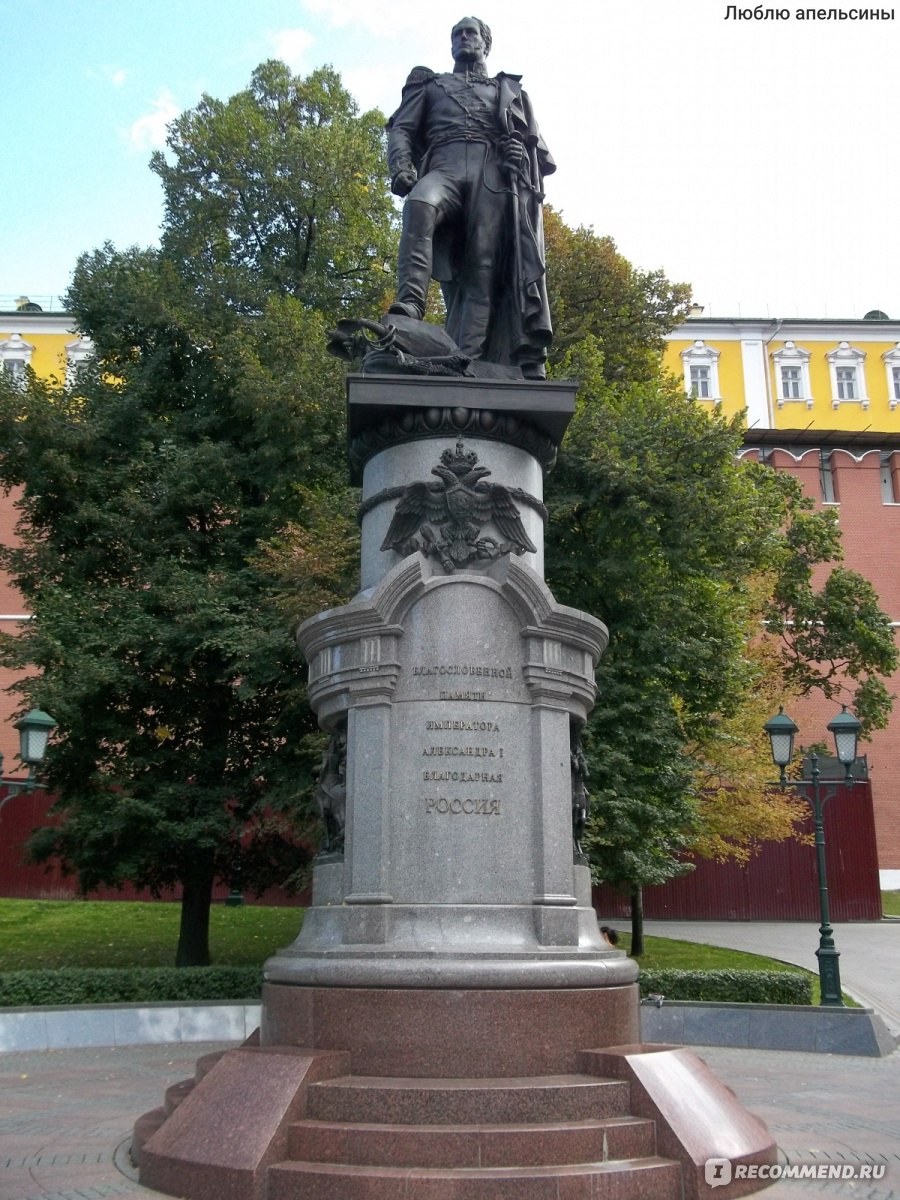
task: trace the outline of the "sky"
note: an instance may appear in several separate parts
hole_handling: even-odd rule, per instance
[[[861,317],[874,307],[900,319],[900,158],[897,140],[897,55],[900,21],[877,20],[796,20],[800,0],[791,0],[788,20],[726,20],[726,0],[480,0],[474,12],[493,28],[490,68],[520,74],[559,170],[546,181],[547,199],[570,222],[609,236],[635,265],[689,283],[706,316]],[[156,245],[163,213],[161,186],[147,165],[152,150],[165,147],[166,123],[208,94],[223,100],[247,86],[254,67],[269,57],[281,58],[299,75],[330,62],[363,108],[392,112],[412,66],[450,69],[449,30],[464,13],[458,0],[394,0],[389,6],[369,0],[0,0],[4,47],[0,86],[3,180],[0,190],[0,310],[22,295],[59,309],[77,257],[109,240],[118,247]]]

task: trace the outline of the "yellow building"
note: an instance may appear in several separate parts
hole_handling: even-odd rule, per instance
[[[27,297],[20,297],[12,311],[0,311],[0,370],[17,379],[23,379],[26,368],[30,367],[39,378],[63,380],[66,373],[88,357],[93,349],[89,338],[80,337],[73,331],[71,314],[61,312],[46,312],[38,305],[31,303]]]
[[[690,317],[670,335],[664,357],[665,365],[698,400],[730,416],[745,409],[748,429],[817,429],[834,431],[900,433],[900,323],[877,311],[860,320],[803,319],[762,319]]]

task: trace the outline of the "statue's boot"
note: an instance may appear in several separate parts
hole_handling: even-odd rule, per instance
[[[437,220],[437,210],[432,204],[407,198],[403,212],[403,226],[398,261],[398,289],[395,301],[389,308],[388,312],[420,319],[424,317],[432,270],[433,241]]]

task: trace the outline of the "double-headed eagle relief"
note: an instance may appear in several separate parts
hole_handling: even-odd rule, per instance
[[[448,572],[463,568],[477,561],[491,562],[508,553],[536,552],[536,548],[525,529],[513,497],[525,498],[525,493],[485,480],[492,473],[483,466],[477,466],[478,456],[474,451],[466,452],[462,441],[457,441],[455,452],[445,449],[438,465],[431,470],[438,480],[413,482],[401,494],[381,549],[395,551],[405,556],[417,551],[438,558]],[[483,526],[493,523],[503,540],[481,535]]]

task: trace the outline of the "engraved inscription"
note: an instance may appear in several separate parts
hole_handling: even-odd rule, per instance
[[[422,752],[423,756],[454,757],[502,757],[502,750],[496,751],[489,747],[476,747],[468,746],[464,747],[448,746],[432,746],[424,747]]]
[[[500,798],[485,798],[481,799],[469,798],[441,798],[426,798],[424,802],[426,814],[479,815],[500,815]]]
[[[427,720],[425,726],[427,731],[438,730],[468,731],[485,732],[500,732],[499,725],[493,721],[485,720]]]
[[[484,763],[484,769],[460,769],[460,763],[442,763],[435,768],[422,770],[422,783],[452,783],[502,785],[504,779],[501,761]],[[424,800],[426,814],[457,815],[500,815],[500,797],[495,795],[482,799],[467,797],[429,797]],[[421,749],[421,757],[445,760],[473,759],[503,760],[504,747],[496,745],[437,745],[425,743]],[[461,718],[431,718],[424,721],[425,734],[438,732],[451,733],[500,735],[500,723],[494,719],[477,717]],[[471,763],[472,768],[482,765]]]
[[[423,772],[423,781],[483,782],[490,783],[501,783],[503,778],[502,773],[480,772],[470,772],[446,770],[442,771],[432,770]]]
[[[427,666],[414,666],[412,672],[413,676],[466,676],[473,677],[513,679],[513,672],[510,666],[489,666],[470,664],[435,664]]]

